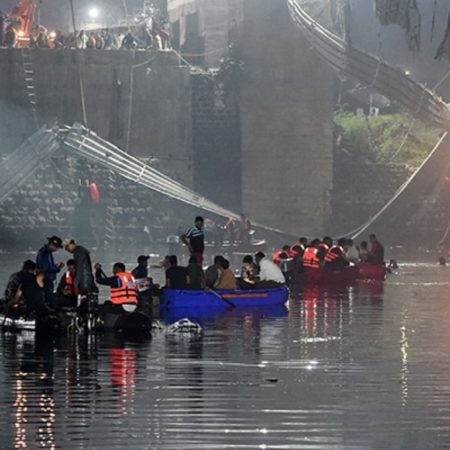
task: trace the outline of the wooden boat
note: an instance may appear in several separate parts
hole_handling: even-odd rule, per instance
[[[167,309],[175,309],[179,308],[186,309],[200,309],[204,308],[215,309],[225,309],[233,307],[241,308],[250,307],[260,307],[282,305],[288,300],[289,294],[287,287],[282,287],[273,289],[224,291],[206,291],[184,290],[164,289],[164,300],[161,307]]]

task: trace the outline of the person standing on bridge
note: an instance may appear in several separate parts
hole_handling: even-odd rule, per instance
[[[196,260],[199,265],[203,264],[204,242],[204,230],[203,232],[204,221],[203,217],[197,216],[195,219],[195,224],[184,234],[180,236],[180,240],[187,246],[191,254]]]

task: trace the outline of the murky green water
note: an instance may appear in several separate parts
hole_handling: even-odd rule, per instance
[[[430,449],[450,447],[450,269],[426,265],[405,266],[383,286],[363,285],[341,291],[307,290],[292,297],[289,311],[280,308],[266,311],[232,311],[202,319],[203,335],[194,336],[156,331],[151,341],[138,343],[124,342],[118,337],[101,335],[87,338],[63,339],[54,344],[35,342],[33,336],[5,334],[0,336],[0,428],[2,432],[0,448],[133,449]]]

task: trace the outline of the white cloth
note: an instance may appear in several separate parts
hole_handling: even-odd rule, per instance
[[[359,253],[356,247],[354,246],[350,246],[352,247],[349,247],[346,253],[346,259],[351,262],[353,262],[355,263],[359,261]]]
[[[130,313],[135,311],[136,309],[136,305],[128,304],[123,304],[122,307],[126,312],[130,312]]]
[[[273,281],[279,283],[285,283],[285,278],[282,272],[278,266],[271,261],[263,257],[259,264],[260,267],[259,278],[262,281]]]

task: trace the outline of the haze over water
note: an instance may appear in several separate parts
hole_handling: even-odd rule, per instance
[[[337,290],[311,289],[292,296],[289,309],[233,311],[201,319],[203,334],[199,336],[171,335],[156,330],[150,342],[132,343],[106,335],[61,340],[54,346],[36,343],[31,335],[0,334],[1,361],[0,368],[0,427],[3,432],[0,448],[90,448],[179,449],[417,449],[446,448],[450,443],[450,358],[448,351],[450,320],[448,299],[450,269],[427,265],[406,265],[383,285],[363,284],[351,289]]]

